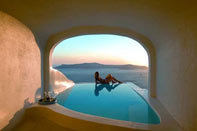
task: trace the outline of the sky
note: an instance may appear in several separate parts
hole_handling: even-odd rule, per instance
[[[144,66],[148,66],[148,56],[146,51],[141,44],[134,40],[130,38],[123,36],[107,34],[100,34],[98,35],[83,35],[70,38],[64,40],[57,45],[54,50],[52,56],[52,62],[53,66],[55,66],[63,64],[72,64],[87,63],[98,62],[96,63],[107,64],[117,65],[130,64]]]

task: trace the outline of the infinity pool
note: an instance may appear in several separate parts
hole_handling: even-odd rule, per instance
[[[85,83],[81,84],[77,84],[71,89],[69,89],[61,93],[56,97],[57,99],[57,103],[71,110],[91,115],[97,116],[114,119],[126,121],[130,121],[139,123],[152,124],[159,124],[160,120],[156,113],[154,111],[144,99],[135,92],[135,91],[131,88],[137,86],[132,83],[117,84],[111,85],[106,84],[100,85],[95,85],[95,83]]]

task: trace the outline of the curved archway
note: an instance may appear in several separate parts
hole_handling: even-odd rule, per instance
[[[96,34],[111,34],[123,36],[126,36],[133,39],[137,41],[144,47],[148,54],[149,62],[149,66],[148,85],[149,95],[152,97],[156,97],[156,83],[155,85],[156,79],[156,65],[155,50],[150,40],[144,36],[129,29],[121,28],[117,27],[97,26],[79,26],[81,27],[77,27],[66,30],[62,32],[60,32],[51,36],[48,40],[47,46],[45,47],[44,56],[44,92],[46,91],[47,93],[49,86],[49,81],[50,77],[49,70],[52,65],[51,59],[53,50],[56,46],[58,44],[62,41],[68,38],[81,35]]]

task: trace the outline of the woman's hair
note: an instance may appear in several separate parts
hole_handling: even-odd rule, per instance
[[[98,79],[99,77],[99,72],[95,72],[95,79]]]

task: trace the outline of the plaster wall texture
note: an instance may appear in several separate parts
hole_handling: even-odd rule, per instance
[[[76,27],[86,27],[88,32],[89,27],[99,26],[116,27],[131,30],[143,35],[150,39],[156,52],[156,85],[157,97],[169,112],[185,130],[193,131],[197,130],[197,102],[195,101],[197,98],[196,92],[197,92],[196,84],[197,72],[197,46],[197,24],[197,2],[192,0],[161,0],[157,1],[153,0],[115,0],[93,0],[95,1],[87,0],[80,1],[66,0],[48,0],[47,2],[43,0],[28,1],[22,0],[2,0],[0,5],[0,9],[17,18],[29,27],[35,35],[43,56],[45,48],[49,48],[46,46],[50,37],[59,33]],[[45,69],[42,65],[42,71]],[[65,35],[70,35],[69,32]]]
[[[0,130],[8,124],[10,120],[14,117],[20,118],[22,114],[23,109],[27,107],[33,103],[35,99],[35,94],[37,90],[41,87],[40,64],[40,51],[35,41],[34,36],[30,30],[24,25],[20,22],[14,18],[0,11]]]
[[[160,45],[157,48],[157,94],[158,98],[162,103],[179,123],[185,129],[191,131],[197,131],[197,101],[196,103],[197,95],[196,81],[197,77],[197,37],[196,39],[197,33],[197,26],[196,24],[197,20],[197,16],[190,16],[190,14],[195,15],[191,12],[184,15],[180,19],[175,21],[173,28],[167,29],[169,34],[159,38]]]
[[[169,112],[179,124],[184,129],[190,131],[197,131],[197,104],[196,100],[197,98],[196,94],[197,90],[196,86],[197,70],[197,37],[197,25],[195,24],[197,21],[196,8],[196,4],[192,3],[195,5],[180,2],[177,4],[165,5],[169,8],[164,7],[156,8],[159,15],[154,17],[160,21],[158,22],[152,21],[155,25],[148,25],[153,29],[147,29],[150,30],[150,34],[145,35],[155,44],[156,54],[156,65],[157,69],[156,74],[156,81],[157,97]]]

